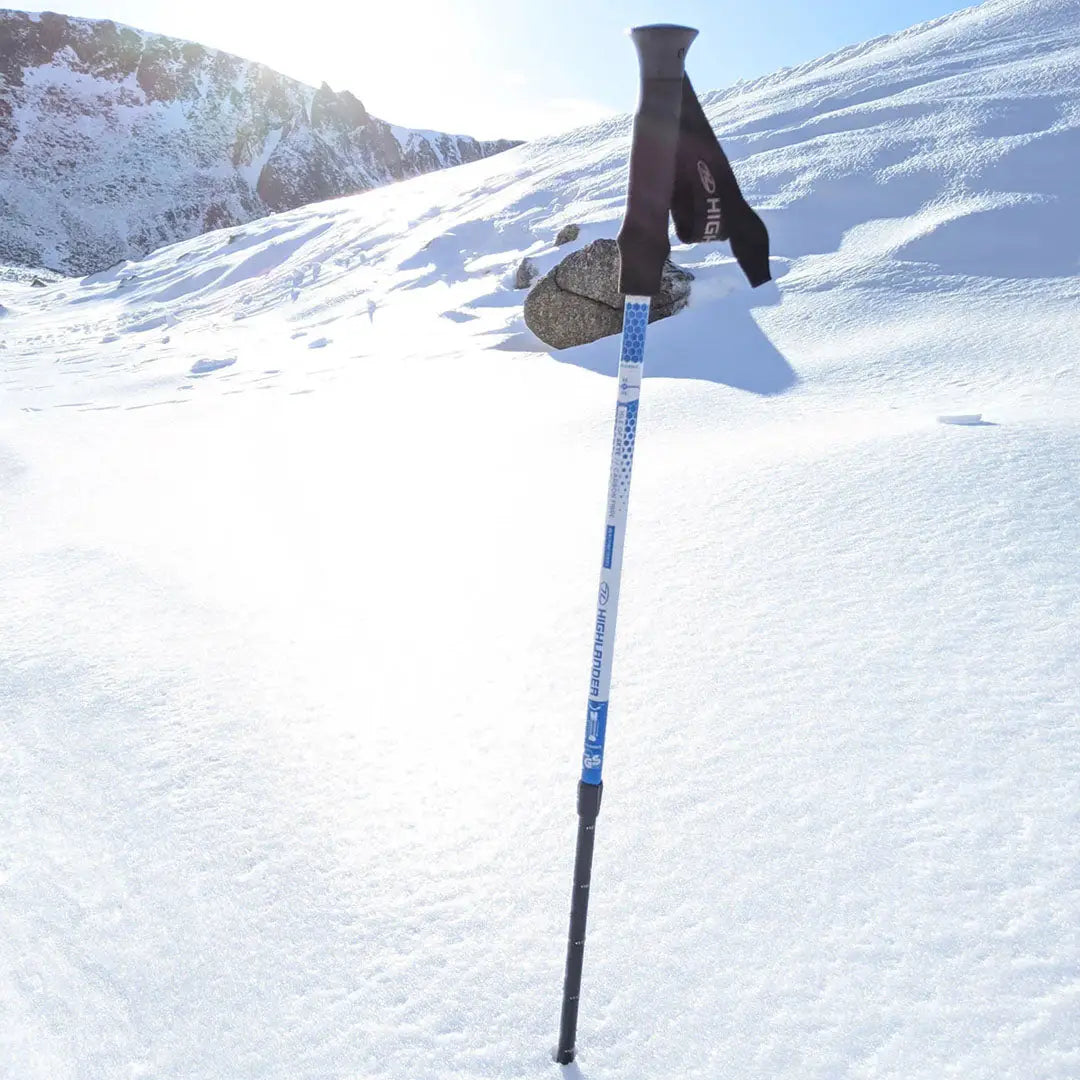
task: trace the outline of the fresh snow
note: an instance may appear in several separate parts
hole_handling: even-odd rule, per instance
[[[525,330],[512,273],[524,254],[550,269],[559,225],[581,222],[579,245],[618,229],[630,123],[623,117],[454,170],[199,237],[91,277],[29,288],[25,275],[0,273],[0,1032],[0,1077],[24,1080],[107,1078],[553,1078],[591,634],[613,406],[616,340],[552,354]],[[749,291],[724,247],[676,248],[674,258],[696,275],[689,308],[649,330],[576,1065],[560,1071],[570,1080],[885,1080],[1073,1080],[1080,1075],[1080,562],[1080,206],[1080,1],[994,0],[971,10],[706,99],[746,190],[772,231],[776,285]]]

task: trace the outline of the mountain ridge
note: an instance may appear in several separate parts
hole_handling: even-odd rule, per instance
[[[518,143],[402,128],[371,115],[351,91],[309,86],[256,62],[200,44],[112,22],[0,9],[0,192],[0,262],[45,266],[68,273],[92,272],[214,228],[240,225],[272,212],[350,194],[502,152]]]

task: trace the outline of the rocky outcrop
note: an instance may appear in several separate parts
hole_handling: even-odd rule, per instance
[[[529,288],[537,276],[539,272],[534,262],[530,258],[524,257],[515,272],[514,289],[524,289]]]
[[[618,289],[619,256],[616,241],[602,238],[569,255],[539,281],[526,298],[524,310],[525,321],[530,330],[547,345],[557,349],[569,348],[622,332],[624,298]],[[693,275],[669,261],[665,265],[661,291],[652,299],[649,322],[675,315],[688,303]]]
[[[580,234],[580,226],[576,224],[568,224],[560,229],[555,238],[554,242],[556,246],[562,246],[573,241],[577,240]]]
[[[352,93],[306,86],[268,68],[221,51],[107,22],[0,10],[0,263],[48,267],[70,273],[87,273],[210,229],[238,225],[271,212],[353,193],[432,170],[475,160],[517,145],[399,128],[372,116]]]

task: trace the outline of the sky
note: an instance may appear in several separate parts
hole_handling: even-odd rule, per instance
[[[309,3],[302,8],[241,0],[59,0],[65,14],[112,19],[144,29],[184,37],[259,61],[305,82],[353,92],[373,114],[396,124],[488,137],[531,138],[634,109],[637,90],[637,60],[624,31],[628,26],[654,22],[682,23],[702,31],[688,56],[688,70],[700,92],[813,59],[832,50],[971,6],[955,0],[752,0],[546,0],[542,3],[513,0],[399,0],[388,2]]]

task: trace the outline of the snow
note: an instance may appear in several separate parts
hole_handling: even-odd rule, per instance
[[[983,420],[981,413],[966,414],[945,415],[937,417],[940,423],[969,426],[979,426],[990,422]]]
[[[236,362],[234,357],[218,359],[202,359],[197,361],[191,366],[191,375],[200,375],[209,373],[231,365]]]
[[[0,1076],[30,1080],[84,1077],[553,1078],[589,655],[614,396],[615,340],[551,354],[525,329],[511,273],[526,253],[546,272],[559,224],[581,222],[580,245],[617,229],[630,126],[625,116],[457,169],[199,237],[82,280],[0,282],[0,964]],[[1080,711],[1077,700],[1080,403],[1077,166],[1080,162],[1080,51],[1076,0],[998,1],[708,98],[708,111],[772,234],[777,285],[750,292],[723,246],[675,249],[696,280],[688,309],[650,328],[597,848],[575,1078],[1074,1080],[1080,1073]]]
[[[467,138],[467,136],[456,135],[423,129],[407,128],[390,123],[389,127],[391,136],[406,150],[410,148],[411,144],[420,140],[428,140],[432,145],[433,152],[438,153],[438,146],[441,140],[448,138],[452,139]]]

